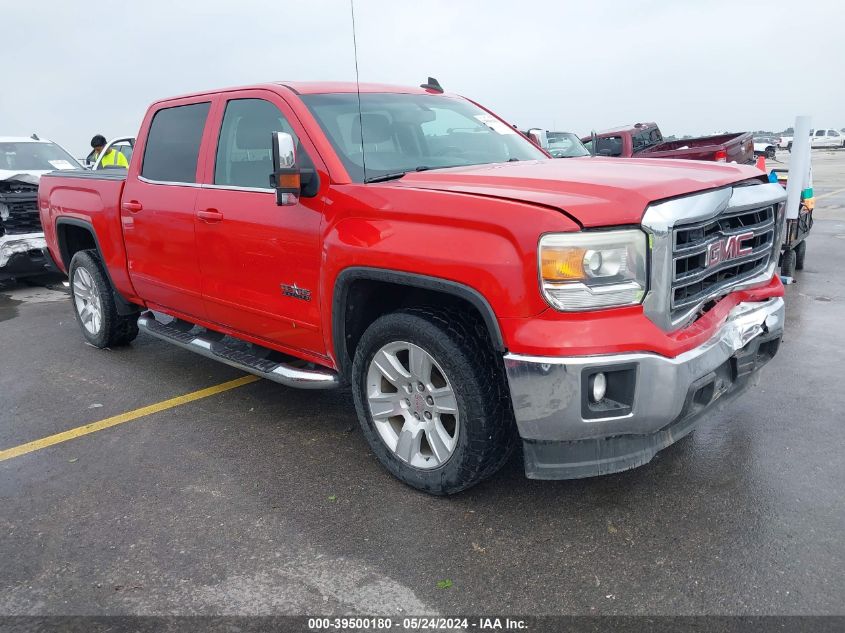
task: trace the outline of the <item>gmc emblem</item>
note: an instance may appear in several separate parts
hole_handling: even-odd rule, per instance
[[[751,246],[742,247],[742,242],[754,237],[754,232],[747,232],[745,233],[729,236],[712,243],[708,245],[706,255],[706,268],[712,267],[729,260],[746,255],[751,253],[753,249]]]

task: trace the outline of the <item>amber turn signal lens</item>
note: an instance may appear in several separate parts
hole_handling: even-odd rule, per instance
[[[299,172],[294,174],[277,174],[277,184],[279,188],[286,189],[300,189],[300,176]]]
[[[586,279],[583,265],[586,249],[580,248],[547,246],[541,250],[541,273],[544,280],[551,281],[569,281]]]

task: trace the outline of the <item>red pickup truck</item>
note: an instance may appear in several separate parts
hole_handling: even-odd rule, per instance
[[[754,164],[755,158],[752,134],[749,132],[725,134],[668,141],[664,140],[661,132],[656,123],[650,122],[630,125],[604,131],[595,135],[595,142],[592,136],[581,139],[590,151],[598,156],[684,159],[747,164]]]
[[[546,479],[585,477],[633,468],[690,431],[706,412],[744,391],[779,347],[784,317],[783,287],[774,272],[782,237],[784,189],[744,166],[652,160],[553,159],[502,120],[468,99],[435,89],[360,85],[339,83],[274,83],[201,93],[155,102],[145,115],[128,170],[54,172],[40,179],[39,206],[50,253],[70,277],[73,308],[85,340],[98,347],[128,344],[140,331],[292,388],[324,389],[350,385],[362,431],[381,463],[402,481],[433,494],[448,494],[467,488],[495,472],[521,440],[526,475]]]

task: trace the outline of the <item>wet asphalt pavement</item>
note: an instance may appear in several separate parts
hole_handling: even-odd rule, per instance
[[[432,498],[404,486],[381,469],[358,430],[350,392],[299,392],[261,381],[0,463],[0,614],[325,614],[329,613],[658,614],[843,614],[845,590],[845,457],[845,152],[815,160],[818,218],[808,243],[807,267],[787,289],[788,323],[781,351],[764,371],[761,385],[703,423],[695,433],[659,454],[651,464],[625,473],[580,481],[542,482],[525,480],[518,457],[490,481],[452,498]],[[238,377],[240,372],[143,335],[129,348],[102,352],[84,344],[62,288],[0,286],[0,450]]]

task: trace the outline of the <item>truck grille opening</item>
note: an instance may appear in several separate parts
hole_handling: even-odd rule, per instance
[[[674,317],[708,300],[727,293],[734,286],[757,275],[765,270],[771,261],[774,246],[776,209],[774,204],[750,210],[728,211],[712,219],[700,223],[677,226],[673,232],[673,272],[671,288],[671,310]]]
[[[37,202],[37,186],[19,183],[9,184],[5,183],[0,190],[0,203],[6,207],[0,221],[0,235],[6,234],[8,235],[34,233],[42,232],[42,227]]]

